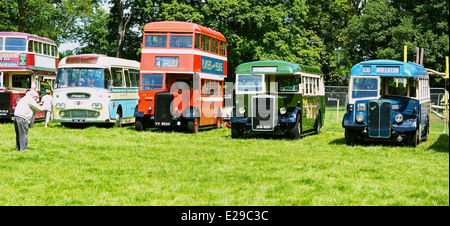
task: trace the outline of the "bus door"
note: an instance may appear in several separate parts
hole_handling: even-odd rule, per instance
[[[314,125],[317,112],[317,102],[313,91],[314,87],[313,78],[309,77],[302,76],[302,94],[303,92],[302,99],[302,104],[301,108],[302,114],[302,130],[305,131],[314,129]]]
[[[174,109],[176,115],[183,113],[186,109],[189,109],[192,105],[193,107],[193,96],[194,92],[193,85],[193,75],[191,74],[173,74],[173,76],[171,76],[170,87],[170,92],[175,94],[175,96],[173,109]]]
[[[130,78],[130,73],[128,69],[124,69],[124,73],[126,89],[125,92],[126,92],[125,105],[124,109],[123,110],[123,118],[129,118],[134,116],[134,111],[137,104],[137,99],[136,101],[137,96],[133,95],[136,93],[136,88],[132,87],[132,82]]]
[[[202,78],[201,87],[201,113],[200,126],[206,125],[210,125],[215,123],[214,112],[218,109],[215,109],[213,96],[215,95],[214,92],[214,81],[208,80],[203,80]]]

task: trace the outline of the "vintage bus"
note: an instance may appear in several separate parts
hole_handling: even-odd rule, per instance
[[[269,133],[287,136],[289,139],[299,139],[303,134],[312,133],[319,133],[324,122],[325,110],[325,95],[323,74],[320,70],[313,67],[281,61],[257,61],[242,64],[237,67],[235,89],[236,102],[231,119],[231,132],[232,138],[239,138],[246,134]]]
[[[87,54],[70,56],[62,59],[58,66],[56,82],[53,97],[53,115],[54,121],[60,122],[66,126],[83,123],[105,123],[119,127],[126,123],[135,123],[134,112],[138,102],[139,69],[140,63],[136,61],[94,54]]]
[[[27,90],[34,89],[43,95],[46,89],[50,89],[56,78],[56,68],[59,61],[57,47],[56,43],[48,38],[40,37],[36,35],[16,32],[0,32],[0,120],[11,120],[14,115],[15,108],[18,100],[24,96]],[[44,119],[44,113],[36,113],[36,118],[40,119]]]
[[[144,26],[141,62],[139,94],[139,103],[135,113],[136,120],[135,127],[138,132],[150,127],[174,129],[196,133],[201,126],[209,126],[220,128],[222,121],[223,95],[223,83],[227,73],[227,60],[226,39],[221,33],[194,23],[173,21],[169,22],[159,22],[149,23]]]
[[[415,148],[422,139],[426,140],[429,132],[430,109],[430,96],[429,77],[427,71],[423,66],[409,62],[408,63],[392,60],[372,60],[359,63],[353,66],[351,70],[348,97],[348,103],[345,115],[344,114],[342,125],[345,129],[345,140],[348,145],[352,145],[360,141],[369,140],[377,141],[384,140],[392,140],[395,142],[404,142]]]

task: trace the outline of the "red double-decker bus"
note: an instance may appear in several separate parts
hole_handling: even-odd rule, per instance
[[[135,111],[136,122],[135,124],[136,130],[141,131],[150,127],[173,128],[194,133],[198,132],[199,127],[206,126],[213,126],[220,128],[222,121],[223,95],[223,84],[227,74],[227,60],[226,39],[221,33],[197,24],[188,22],[166,21],[149,23],[144,26],[140,73],[139,101]]]
[[[17,104],[18,100],[24,96],[27,90],[34,89],[40,93],[46,89],[51,89],[56,77],[56,69],[59,62],[57,47],[56,43],[50,39],[31,34],[15,32],[0,32],[0,120],[10,120],[14,115],[14,111]],[[44,118],[43,112],[36,114],[36,118]]]

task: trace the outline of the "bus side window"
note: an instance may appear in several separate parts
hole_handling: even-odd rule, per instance
[[[38,53],[39,52],[38,47],[38,42],[37,41],[33,41],[33,51],[34,53]]]
[[[28,45],[28,52],[33,52],[33,41],[31,40],[29,40]]]
[[[131,87],[130,76],[128,75],[130,75],[128,70],[126,70],[128,69],[124,70],[126,85],[126,87]]]
[[[115,67],[111,68],[112,72],[113,86],[118,87],[123,87],[123,77],[122,68],[113,68]]]
[[[205,35],[201,35],[201,50],[206,50],[206,36]]]
[[[200,47],[200,35],[201,34],[197,33],[195,35],[195,44],[194,45],[195,49],[199,49]]]
[[[416,97],[416,90],[417,82],[412,79],[411,78],[409,89],[410,89],[409,93],[410,95],[408,96],[412,97]]]
[[[139,72],[136,70],[132,69],[128,72],[130,73],[131,87],[138,87],[139,83]]]

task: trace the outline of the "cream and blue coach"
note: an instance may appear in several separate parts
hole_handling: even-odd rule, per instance
[[[359,141],[368,140],[389,140],[403,142],[411,146],[416,147],[421,140],[426,140],[429,132],[430,110],[430,96],[429,77],[427,71],[423,66],[409,62],[408,63],[391,60],[372,60],[359,63],[353,66],[351,70],[348,94],[348,104],[343,120],[342,125],[345,129],[345,140],[348,145],[353,145]]]
[[[134,111],[138,103],[138,95],[139,73],[140,63],[136,61],[104,56],[105,55],[88,54],[90,55],[80,55],[70,56],[62,59],[58,66],[56,82],[53,97],[53,116],[54,120],[66,125],[85,123],[108,123],[112,125],[121,126],[126,123],[135,123]]]

